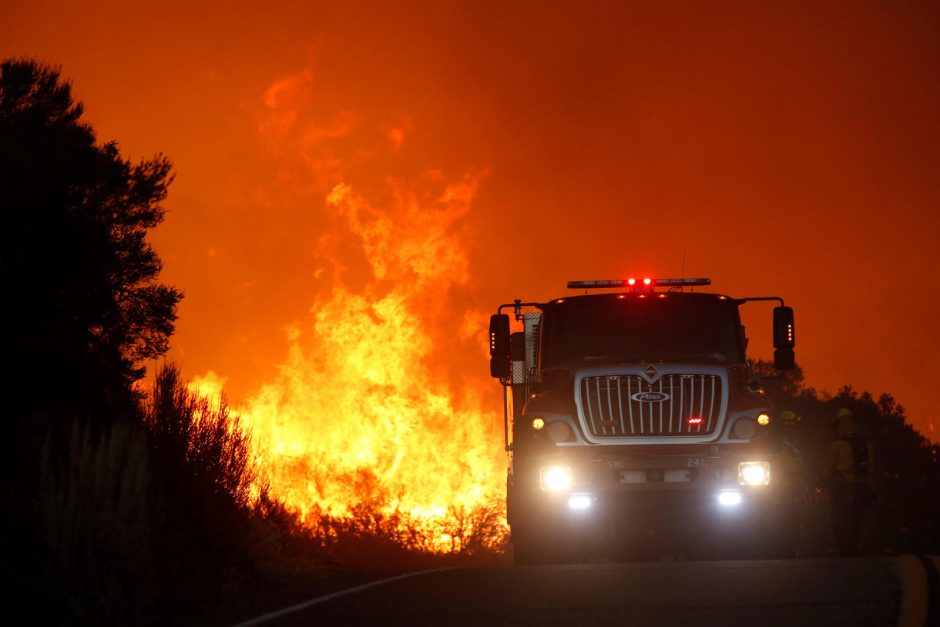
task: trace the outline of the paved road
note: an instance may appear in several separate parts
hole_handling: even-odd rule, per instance
[[[255,623],[267,625],[486,626],[521,626],[704,625],[770,627],[899,625],[898,616],[907,612],[903,625],[921,625],[927,596],[923,565],[914,557],[776,561],[670,562],[433,570],[310,602],[307,607]]]

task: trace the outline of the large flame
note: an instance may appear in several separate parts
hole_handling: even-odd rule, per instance
[[[321,196],[335,226],[332,234],[310,234],[332,269],[296,269],[326,275],[329,285],[313,302],[309,319],[296,323],[289,332],[290,349],[277,377],[238,409],[244,423],[251,429],[261,466],[274,494],[314,525],[319,514],[351,518],[362,505],[404,515],[408,525],[422,536],[421,545],[436,550],[454,550],[454,519],[468,520],[475,510],[501,508],[505,476],[499,408],[483,407],[480,390],[488,381],[447,371],[455,350],[464,352],[473,370],[482,370],[486,343],[483,312],[465,311],[453,298],[468,281],[468,259],[461,219],[468,213],[480,178],[474,174],[449,182],[440,172],[428,171],[410,180],[388,178],[383,202],[372,202],[343,178],[341,160],[331,153],[329,168],[320,162],[310,165],[313,178],[320,184],[326,175],[334,178]],[[293,91],[310,79],[306,73],[273,85],[267,96],[268,107],[297,96]],[[275,110],[267,127],[282,137],[295,125],[296,113]],[[216,394],[225,380],[211,372],[192,384],[201,393]],[[349,271],[349,249],[354,248],[366,275]],[[394,150],[400,149],[405,130],[384,131]],[[319,153],[311,150],[310,133],[301,133],[305,161]]]

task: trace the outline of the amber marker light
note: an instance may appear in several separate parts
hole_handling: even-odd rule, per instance
[[[542,430],[545,425],[544,419],[540,417],[537,417],[532,420],[532,428],[537,431]]]
[[[764,411],[757,416],[757,420],[758,424],[762,426],[766,426],[770,424],[771,418],[769,414]]]

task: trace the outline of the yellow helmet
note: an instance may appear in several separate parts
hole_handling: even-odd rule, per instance
[[[844,419],[849,418],[849,419],[854,418],[853,412],[847,408],[843,407],[838,409],[833,413],[831,421],[833,425]]]

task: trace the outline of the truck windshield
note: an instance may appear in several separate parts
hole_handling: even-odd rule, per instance
[[[645,298],[587,297],[580,302],[573,299],[564,304],[553,304],[544,309],[542,323],[541,363],[544,368],[596,363],[612,363],[635,360],[665,360],[686,359],[725,362],[743,362],[742,334],[736,303],[707,297],[671,295],[667,298]]]

